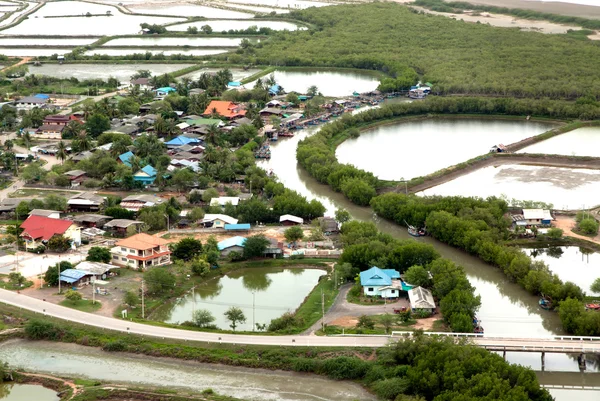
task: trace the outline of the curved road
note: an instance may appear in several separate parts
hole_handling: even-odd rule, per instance
[[[304,335],[289,336],[243,335],[212,333],[185,330],[155,326],[131,322],[124,320],[95,315],[60,306],[6,290],[0,288],[0,302],[49,316],[99,328],[146,336],[189,341],[203,342],[256,345],[295,346],[370,347],[379,347],[388,345],[390,341],[394,341],[393,337],[381,335],[359,336],[324,336]],[[535,339],[470,337],[475,345],[492,350],[507,351],[573,353],[583,352],[600,354],[600,337],[583,339],[553,338]]]

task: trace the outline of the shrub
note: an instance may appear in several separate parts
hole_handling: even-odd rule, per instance
[[[127,345],[121,340],[116,340],[114,341],[110,341],[104,344],[105,345],[101,348],[105,351],[108,352],[123,352],[127,350]]]
[[[547,237],[551,239],[559,239],[561,238],[563,234],[563,230],[559,228],[550,228],[547,233]]]
[[[306,372],[311,373],[315,372],[318,368],[318,360],[305,358],[297,358],[292,361],[292,370],[299,372]]]
[[[320,373],[325,374],[331,378],[338,380],[356,380],[362,378],[368,370],[368,363],[360,359],[341,356],[324,361],[321,366]]]
[[[372,387],[377,396],[383,399],[387,399],[391,400],[395,399],[398,395],[403,394],[407,390],[409,385],[409,381],[404,378],[392,378],[379,381],[374,383]]]
[[[25,329],[25,333],[27,338],[31,340],[57,340],[61,338],[64,334],[63,330],[53,324],[53,323],[35,320],[31,320],[26,324]]]
[[[290,312],[285,312],[281,317],[274,319],[270,322],[267,330],[271,332],[276,331],[280,331],[292,328],[301,324],[302,323],[294,314]]]
[[[102,184],[102,182],[96,179],[87,179],[83,184],[84,187],[87,188],[99,188]]]
[[[591,218],[584,218],[579,224],[579,228],[583,233],[591,235],[594,235],[598,233],[599,225],[599,224],[595,219]]]

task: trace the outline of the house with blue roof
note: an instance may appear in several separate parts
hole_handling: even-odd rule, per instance
[[[90,281],[94,274],[92,272],[74,269],[66,269],[60,273],[60,277],[59,278],[61,282],[66,283],[75,287],[81,284],[84,284]]]
[[[130,151],[128,151],[118,156],[119,161],[123,164],[129,167],[131,167],[131,164],[130,159],[135,155]]]
[[[218,243],[218,248],[222,256],[226,256],[233,252],[243,253],[246,237],[236,236],[223,240]]]
[[[278,95],[281,90],[281,86],[277,84],[273,84],[269,89],[269,94],[272,96]]]
[[[151,165],[147,165],[135,173],[133,177],[134,181],[141,182],[144,186],[148,186],[153,184],[156,179],[157,174],[157,170],[153,167]]]
[[[248,223],[242,223],[238,224],[225,224],[224,229],[227,231],[248,231],[251,229],[251,225]]]
[[[182,135],[179,136],[165,143],[167,147],[168,148],[172,149],[173,148],[177,148],[181,146],[191,144],[189,145],[201,144],[201,141],[197,138],[192,138]]]
[[[398,298],[401,291],[408,291],[413,287],[405,284],[400,278],[400,273],[394,269],[381,269],[375,266],[360,273],[360,281],[365,296],[379,296],[383,298]]]
[[[175,92],[177,90],[171,87],[162,87],[160,88],[155,89],[152,91],[156,93],[154,94],[159,97],[166,96],[170,93]]]

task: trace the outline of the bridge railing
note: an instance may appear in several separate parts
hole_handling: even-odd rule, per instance
[[[569,341],[587,341],[600,342],[600,337],[582,336],[557,336],[553,337],[554,340]]]
[[[481,333],[464,333],[442,332],[422,332],[423,335],[432,336],[438,335],[443,336],[461,338],[459,337],[472,338],[483,338],[485,334]],[[391,337],[397,336],[401,336],[408,337],[413,336],[415,332],[409,331],[391,331]]]

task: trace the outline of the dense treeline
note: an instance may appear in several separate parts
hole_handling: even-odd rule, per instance
[[[253,368],[276,369],[319,374],[337,380],[355,380],[366,386],[381,399],[401,401],[449,400],[471,401],[490,399],[501,401],[552,401],[551,397],[547,390],[541,388],[533,371],[529,368],[507,363],[501,356],[450,338],[434,338],[417,333],[413,338],[401,340],[388,347],[376,348],[376,358],[368,358],[373,350],[338,350],[304,347],[254,347],[242,346],[214,348],[204,348],[200,345],[170,344],[129,336],[96,331],[88,328],[76,328],[45,320],[33,320],[26,323],[25,334],[27,339],[83,343],[103,349],[108,352],[129,352],[154,356],[177,358],[205,363],[219,363]]]
[[[576,119],[591,120],[600,118],[600,104],[588,98],[583,98],[575,102],[545,99],[541,100],[526,99],[453,97],[449,98],[437,97],[429,97],[423,101],[408,103],[389,104],[354,115],[345,115],[341,118],[322,127],[318,133],[300,142],[297,151],[297,159],[302,167],[320,182],[330,185],[335,191],[342,192],[357,205],[368,205],[372,197],[376,195],[378,180],[373,174],[357,168],[351,165],[339,163],[335,155],[335,146],[348,137],[359,135],[358,128],[376,122],[404,116],[435,114],[482,114],[486,115],[499,114],[505,115],[540,116],[564,119]],[[423,178],[417,177],[411,181],[417,182]]]
[[[380,70],[402,78],[408,70],[417,71],[423,81],[433,82],[433,93],[445,94],[452,93],[526,97],[576,98],[589,93],[600,93],[599,67],[600,49],[596,43],[570,38],[564,35],[550,35],[462,22],[445,17],[417,13],[404,6],[390,2],[344,5],[291,11],[289,17],[313,24],[316,30],[275,33],[270,40],[248,49],[244,58],[250,63],[292,66],[347,67]]]
[[[591,335],[600,335],[600,314],[591,312],[572,317],[572,313],[564,313],[563,308],[564,303],[574,309],[573,305],[577,305],[580,310],[584,310],[583,300],[584,294],[580,287],[571,282],[563,283],[542,261],[534,261],[517,248],[504,245],[503,241],[508,239],[510,221],[502,215],[507,211],[507,204],[502,200],[495,198],[484,199],[456,197],[419,197],[414,195],[394,194],[390,193],[374,198],[371,203],[374,210],[379,216],[403,225],[405,221],[420,226],[426,225],[428,232],[435,238],[445,243],[464,250],[501,269],[506,276],[534,295],[544,294],[552,299],[555,305],[560,305],[560,316],[564,329],[572,333]]]
[[[501,7],[478,4],[473,4],[468,2],[452,1],[446,2],[442,0],[415,0],[413,4],[440,12],[459,13],[463,10],[472,10],[489,12],[493,13],[509,15],[525,19],[538,20],[546,20],[562,24],[574,24],[589,29],[600,29],[600,21],[578,17],[556,14],[535,11],[531,10],[515,8]]]
[[[440,310],[444,319],[455,332],[473,332],[473,319],[480,305],[480,297],[474,295],[474,289],[469,282],[463,268],[446,259],[442,259],[435,249],[431,245],[409,240],[402,241],[395,239],[390,235],[379,232],[374,224],[369,222],[350,221],[343,224],[341,231],[344,250],[339,263],[347,263],[362,271],[374,266],[391,269],[404,273],[412,266],[421,266],[430,272],[433,278],[431,286],[434,295],[440,301]]]

